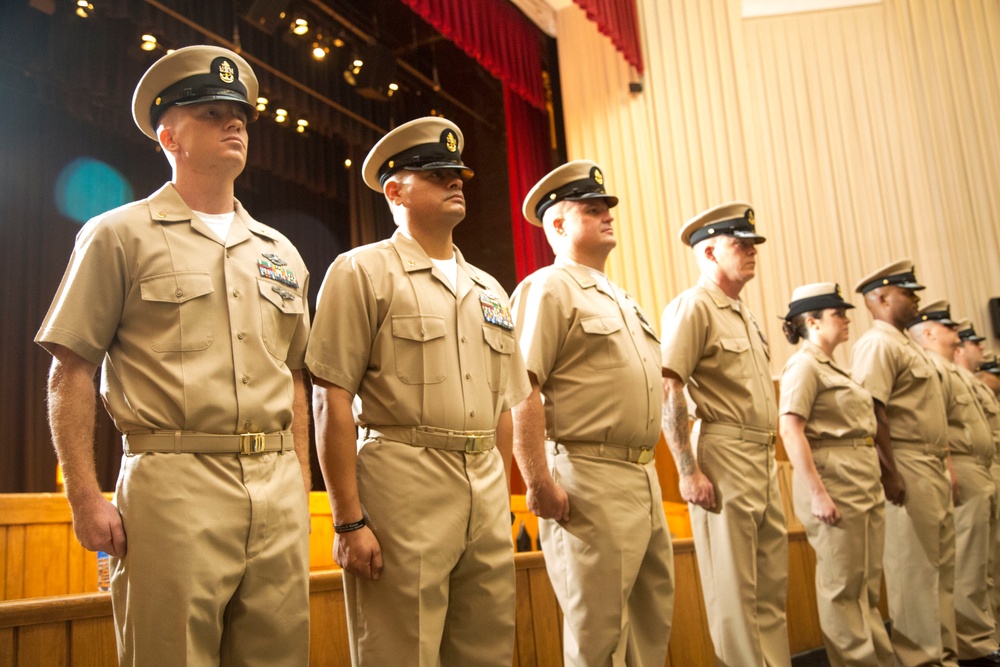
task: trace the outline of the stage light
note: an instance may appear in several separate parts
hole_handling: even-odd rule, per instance
[[[255,107],[258,112],[262,112],[266,110],[269,100],[265,97],[260,96],[256,100],[256,107]]]
[[[284,109],[280,108],[275,110],[275,121],[279,123],[283,123],[287,118],[287,114],[288,112]]]
[[[154,51],[157,47],[157,38],[150,34],[143,34],[141,37],[142,42],[140,48],[145,51]]]
[[[301,134],[305,132],[305,126],[300,125],[296,127],[296,132],[300,133]]]
[[[352,63],[353,67],[357,69],[359,69],[364,66],[364,62],[360,59],[354,59]]]
[[[345,168],[350,168],[352,165],[352,159],[348,158],[344,160],[344,164]]]
[[[333,45],[337,48],[342,48],[345,44],[344,40],[339,37],[333,40]]]
[[[86,0],[77,0],[77,7],[75,11],[76,15],[82,18],[88,18],[90,13],[94,8],[92,4]]]
[[[303,127],[305,127],[309,125],[308,121],[305,119],[298,119],[297,121],[297,125]]]
[[[313,58],[317,60],[323,60],[329,52],[328,48],[317,42],[313,44],[312,53]]]
[[[294,22],[291,27],[292,32],[296,35],[302,36],[308,33],[309,29],[308,20],[301,18],[297,18]]]

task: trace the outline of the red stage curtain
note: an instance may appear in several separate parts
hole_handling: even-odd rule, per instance
[[[513,228],[513,236],[517,277],[519,281],[537,269],[552,263],[553,255],[541,229],[527,222],[521,213],[522,202],[535,183],[551,169],[550,157],[548,148],[549,132],[547,115],[535,109],[504,85],[504,93],[507,139],[509,186]]]
[[[596,23],[600,32],[608,37],[629,63],[641,74],[643,70],[643,64],[635,0],[573,0],[585,12],[588,19]]]
[[[542,66],[539,30],[506,0],[401,0],[412,10],[484,67],[489,72],[539,111],[545,109],[544,92],[541,77]]]

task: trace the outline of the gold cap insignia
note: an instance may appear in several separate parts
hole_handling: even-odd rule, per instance
[[[549,199],[551,200],[555,200],[557,198],[557,194],[554,192],[549,195]]]
[[[394,160],[390,160],[388,163],[388,168],[390,168],[390,169],[394,168]]]
[[[753,209],[748,209],[746,216],[747,221],[751,226],[755,226],[755,215]]]
[[[445,138],[445,143],[446,147],[449,152],[456,152],[458,147],[456,135],[452,131],[447,131]]]
[[[235,72],[231,64],[228,61],[224,60],[219,64],[219,78],[225,83],[229,84],[234,82],[235,78]]]
[[[835,284],[835,292],[838,298],[843,299],[842,293],[839,284]]]
[[[161,104],[162,98],[158,96],[158,98],[157,96],[154,103],[157,107],[158,106]]]
[[[595,169],[593,178],[595,182],[599,185],[603,185],[604,181],[602,173],[599,169]]]

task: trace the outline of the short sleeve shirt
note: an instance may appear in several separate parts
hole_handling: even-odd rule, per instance
[[[992,390],[981,380],[968,370],[960,368],[960,373],[973,389],[974,394],[984,412],[988,424],[991,430],[995,448],[994,460],[1000,453],[1000,402]]]
[[[796,414],[806,420],[805,432],[808,440],[875,437],[877,425],[871,394],[855,381],[815,344],[805,341],[800,349],[787,362],[782,373],[780,383],[780,414]]]
[[[630,447],[652,448],[659,440],[662,411],[662,387],[659,360],[659,338],[637,302],[613,283],[596,280],[590,269],[561,256],[553,266],[543,268],[525,279],[514,292],[512,300],[520,346],[528,370],[537,377],[544,400],[547,439],[555,441],[600,442]]]
[[[929,357],[941,376],[947,408],[948,430],[948,442],[952,454],[991,458],[994,450],[992,433],[986,420],[986,415],[975,396],[972,386],[962,377],[958,366],[935,352],[927,352]]]
[[[309,275],[299,254],[285,236],[251,218],[238,202],[227,240],[223,243],[206,224],[195,216],[170,183],[149,197],[91,219],[80,231],[66,272],[35,340],[51,351],[52,343],[64,346],[94,364],[103,364],[101,393],[109,412],[120,431],[177,430],[218,434],[285,431],[292,424],[292,369],[302,369],[309,327],[307,296]]]
[[[361,424],[373,426],[429,426],[459,431],[495,429],[499,416],[530,394],[530,385],[516,341],[507,295],[495,279],[466,262],[456,247],[457,279],[456,292],[416,241],[397,230],[391,239],[364,246],[339,256],[328,270],[320,291],[315,319],[306,354],[306,364],[313,374],[360,397],[357,419]]]
[[[873,398],[885,406],[888,417],[891,441],[903,443],[931,445],[943,456],[947,449],[947,420],[945,402],[941,380],[932,363],[918,346],[902,332],[887,322],[876,320],[872,328],[860,337],[852,351],[852,376],[872,394]]]
[[[729,297],[714,283],[703,276],[696,286],[682,293],[669,304],[663,313],[661,325],[661,366],[676,373],[687,386],[696,407],[696,416],[707,422],[723,422],[770,430],[776,429],[777,409],[773,383],[769,369],[769,347],[761,329],[745,303],[736,308]]]

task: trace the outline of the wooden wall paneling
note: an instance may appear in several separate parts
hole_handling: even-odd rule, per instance
[[[24,536],[25,530],[24,526],[11,525],[7,529],[6,559],[5,588],[5,599],[16,599],[24,597]]]
[[[709,634],[706,612],[693,543],[690,539],[674,543],[675,602],[669,650],[670,662],[678,666],[712,664],[714,660],[714,647]]]
[[[337,569],[310,573],[310,665],[321,667],[332,665],[350,665],[350,647],[348,637],[346,611],[344,598],[342,572]]]
[[[531,605],[531,621],[534,635],[535,651],[539,667],[561,664],[562,649],[561,632],[561,620],[556,599],[544,565],[544,560],[541,551],[530,554],[531,560],[521,561],[531,566],[528,572],[530,605]]]
[[[16,656],[15,647],[15,638],[16,628],[0,628],[0,667],[14,667]]]
[[[7,578],[6,574],[8,558],[7,553],[7,541],[8,527],[4,525],[0,525],[0,600],[4,600],[8,599],[6,594],[7,584]],[[0,663],[0,667],[4,664]]]
[[[16,666],[21,667],[31,667],[48,666],[55,667],[68,664],[68,634],[66,621],[48,623],[21,627],[17,633],[17,649]]]
[[[823,642],[818,616],[815,588],[815,558],[803,532],[799,531],[789,533],[789,571],[787,615],[790,646],[793,655],[800,652],[821,646]]]
[[[113,656],[117,654],[113,616],[104,617],[75,619],[71,622],[69,628],[69,666],[74,667],[106,667],[108,663],[108,656]]]
[[[537,667],[537,654],[535,646],[530,593],[530,585],[528,571],[519,568],[516,572],[516,616],[514,665],[522,667]]]
[[[57,524],[26,525],[25,530],[24,586],[23,597],[38,597],[68,594],[68,579],[69,547],[66,526]]]

